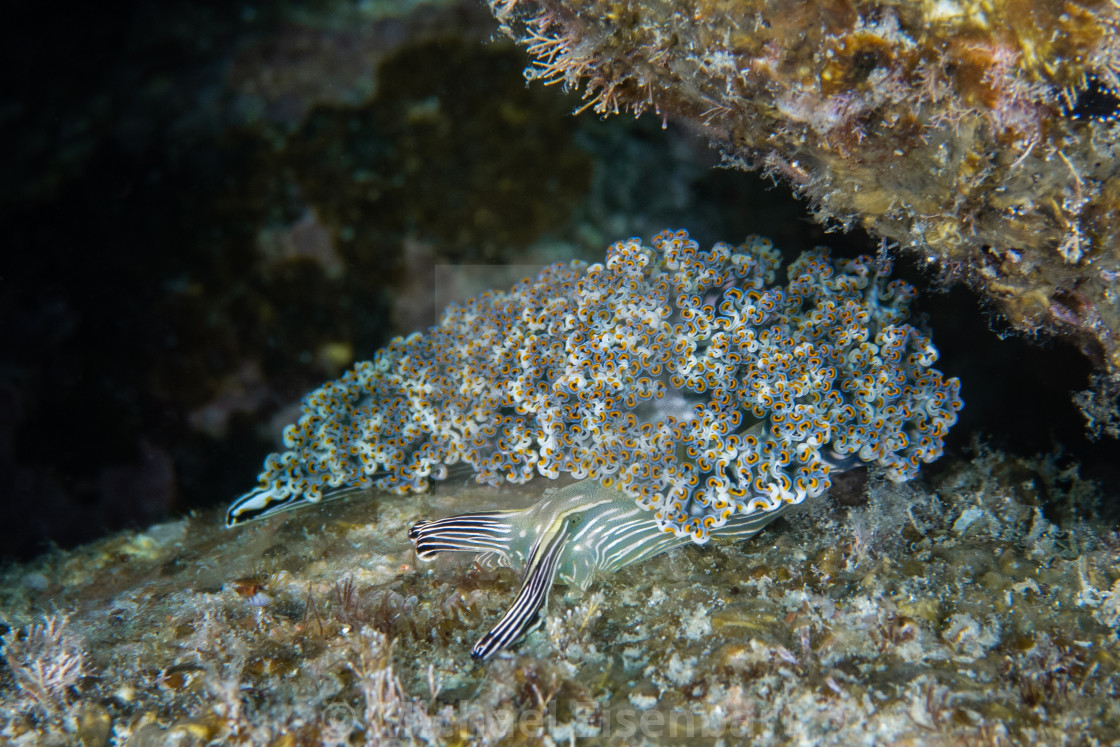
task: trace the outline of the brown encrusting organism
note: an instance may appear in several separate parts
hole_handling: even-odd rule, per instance
[[[993,0],[903,0],[886,4],[864,0],[705,0],[687,4],[655,0],[491,0],[491,8],[506,32],[522,43],[533,57],[528,78],[582,89],[586,108],[602,115],[649,111],[700,126],[717,144],[729,164],[778,176],[810,200],[817,217],[847,227],[856,223],[937,265],[946,278],[965,281],[992,302],[1019,331],[1032,335],[1044,330],[1075,342],[1105,375],[1093,382],[1097,400],[1113,398],[1120,378],[1120,239],[1120,176],[1115,155],[1120,144],[1120,8],[1114,0]]]

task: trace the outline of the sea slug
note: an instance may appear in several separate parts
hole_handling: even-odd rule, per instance
[[[304,399],[301,419],[284,431],[286,451],[267,457],[258,487],[237,500],[226,515],[229,526],[343,491],[375,487],[398,493],[422,492],[453,465],[466,464],[480,483],[525,482],[537,475],[580,479],[525,510],[473,513],[417,524],[409,533],[422,560],[445,551],[468,551],[524,570],[520,592],[504,618],[474,646],[473,656],[485,659],[512,643],[538,623],[554,578],[585,587],[595,577],[684,543],[751,536],[788,507],[826,491],[835,472],[865,463],[879,466],[891,480],[904,481],[942,453],[943,440],[962,406],[958,381],[931,367],[939,354],[927,336],[906,322],[915,290],[902,280],[888,280],[889,264],[866,257],[832,261],[823,247],[805,252],[785,268],[786,284],[774,286],[781,255],[767,240],[755,236],[736,248],[720,242],[703,252],[685,231],[663,231],[647,246],[635,237],[610,246],[603,264],[559,263],[505,292],[489,292],[449,309],[432,329],[400,339]]]

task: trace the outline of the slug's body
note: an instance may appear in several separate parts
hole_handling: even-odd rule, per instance
[[[474,513],[418,523],[409,532],[419,558],[427,561],[443,551],[479,553],[481,562],[494,561],[499,565],[522,569],[521,587],[513,604],[500,621],[472,648],[472,656],[485,660],[535,627],[555,579],[585,590],[598,573],[609,573],[691,541],[687,538],[664,532],[653,518],[625,494],[586,479],[546,497],[525,510]],[[745,539],[754,535],[792,503],[778,509],[735,518],[721,529],[719,537],[727,539]]]
[[[834,472],[861,463],[877,464],[894,480],[903,481],[941,454],[943,438],[961,406],[958,383],[930,367],[938,355],[928,338],[905,321],[914,291],[902,281],[889,281],[865,258],[830,263],[826,250],[808,251],[787,267],[787,285],[772,287],[780,256],[766,240],[753,239],[736,249],[721,243],[705,253],[682,231],[659,234],[648,248],[635,238],[611,246],[604,265],[557,265],[505,293],[489,293],[450,309],[431,331],[394,340],[386,350],[305,398],[301,420],[285,431],[286,452],[268,457],[259,487],[235,502],[226,517],[229,525],[345,491],[373,486],[401,493],[425,490],[430,479],[445,479],[449,466],[465,462],[481,483],[519,482],[566,473],[583,480],[522,511],[477,513],[417,524],[409,533],[422,560],[444,551],[474,552],[523,569],[522,587],[510,611],[475,647],[474,656],[486,659],[535,625],[555,576],[582,587],[598,572],[608,572],[687,542],[704,543],[712,536],[750,537],[789,506],[827,490]]]

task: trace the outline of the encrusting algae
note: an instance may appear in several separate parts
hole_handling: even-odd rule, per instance
[[[1085,520],[1094,503],[1110,499],[1059,455],[1025,460],[975,444],[901,485],[873,476],[842,501],[835,483],[827,500],[806,501],[753,542],[685,547],[602,577],[593,594],[554,594],[544,630],[482,666],[465,663],[463,653],[509,601],[513,573],[444,560],[417,569],[406,531],[421,516],[517,505],[533,500],[538,482],[497,488],[446,483],[406,501],[375,494],[257,522],[233,536],[210,511],[0,569],[0,745],[18,747],[178,744],[317,745],[571,743],[646,744],[1013,744],[1116,743],[1120,736],[1120,541],[1113,526]],[[1043,513],[1072,511],[1060,527]]]
[[[467,465],[481,484],[524,483],[536,475],[583,480],[522,511],[472,513],[414,525],[410,533],[420,559],[459,550],[523,569],[521,590],[505,617],[474,647],[473,656],[487,659],[536,625],[555,577],[585,588],[597,573],[613,571],[687,542],[750,537],[787,508],[828,490],[833,474],[865,463],[878,465],[892,481],[903,482],[938,455],[961,406],[959,383],[931,367],[938,354],[928,337],[906,322],[915,290],[866,257],[832,262],[826,249],[806,251],[786,268],[787,284],[774,286],[781,256],[767,240],[753,237],[737,248],[720,242],[704,253],[685,231],[663,231],[646,247],[637,239],[616,242],[602,264],[556,264],[505,293],[487,293],[449,310],[428,332],[398,339],[339,379],[308,395],[299,421],[285,430],[286,451],[267,458],[259,487],[236,500],[226,516],[229,525],[370,486],[402,494],[424,491],[457,464]]]

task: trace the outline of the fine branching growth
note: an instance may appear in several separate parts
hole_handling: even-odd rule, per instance
[[[63,614],[45,615],[43,621],[20,630],[15,630],[3,637],[3,657],[22,693],[47,716],[54,718],[60,716],[70,703],[72,689],[84,675],[86,657],[82,640],[68,629],[68,620]]]

